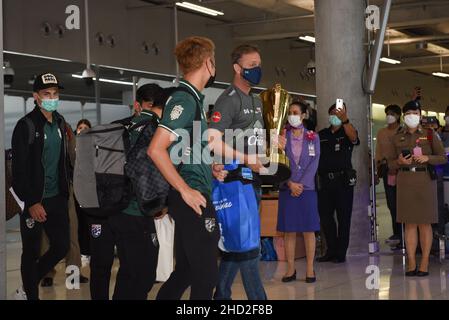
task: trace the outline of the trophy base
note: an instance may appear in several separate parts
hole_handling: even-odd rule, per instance
[[[275,169],[271,168],[270,164],[264,166],[268,169],[268,172],[264,172],[266,173],[260,175],[260,179],[262,183],[262,185],[266,185],[279,186],[280,184],[285,182],[290,179],[291,175],[291,172],[290,167],[284,164],[278,163]]]

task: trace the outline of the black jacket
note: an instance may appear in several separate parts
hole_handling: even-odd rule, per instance
[[[15,192],[20,199],[25,203],[25,207],[28,208],[37,203],[41,203],[43,199],[45,180],[45,174],[42,162],[42,156],[44,145],[44,127],[47,121],[37,105],[34,110],[18,121],[14,129],[12,139],[12,170],[13,178],[12,185]],[[59,164],[59,194],[68,198],[69,168],[69,162],[67,146],[68,144],[67,131],[64,118],[56,112],[54,112],[54,118],[58,123],[59,129],[63,137],[61,144],[61,148]],[[34,125],[35,135],[34,141],[30,145],[30,133],[26,118],[30,118]]]

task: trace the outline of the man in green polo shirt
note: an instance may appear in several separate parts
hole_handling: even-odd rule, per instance
[[[169,213],[175,221],[175,255],[176,263],[175,270],[161,288],[157,296],[157,300],[179,300],[187,288],[191,287],[190,300],[210,300],[218,278],[217,257],[217,249],[219,233],[215,212],[211,202],[212,173],[207,141],[202,141],[202,133],[208,128],[203,108],[204,97],[200,91],[213,83],[215,76],[215,46],[211,40],[201,37],[190,37],[180,42],[175,49],[177,60],[184,74],[184,78],[180,83],[181,91],[176,91],[168,100],[164,110],[163,118],[148,150],[148,154],[173,189],[169,192],[168,205]],[[176,168],[179,163],[178,150],[182,150],[181,164]]]
[[[64,118],[56,111],[59,104],[59,91],[62,87],[54,74],[46,73],[36,77],[33,87],[33,95],[35,102],[35,108],[18,122],[14,130],[12,140],[12,148],[13,158],[12,163],[13,179],[12,184],[15,192],[25,204],[25,208],[20,217],[20,223],[23,251],[21,259],[21,271],[23,286],[16,291],[16,299],[39,300],[38,282],[64,258],[69,248],[69,224],[68,209],[69,181],[68,168],[69,162],[67,148],[68,143],[66,126]],[[43,230],[49,239],[49,248],[41,257],[40,252],[40,246]]]

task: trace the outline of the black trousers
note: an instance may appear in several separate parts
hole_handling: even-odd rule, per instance
[[[80,250],[80,254],[90,256],[90,227],[88,214],[81,208],[78,202],[75,197],[75,205],[78,221],[78,238]]]
[[[339,258],[345,258],[349,244],[354,191],[354,187],[345,186],[339,178],[331,182],[321,190],[318,193],[318,204],[321,223],[327,246],[327,254]]]
[[[158,293],[157,300],[180,300],[187,287],[191,287],[190,300],[212,300],[213,291],[218,282],[218,268],[217,264],[219,232],[215,211],[209,199],[207,202],[207,208],[203,210],[202,216],[198,216],[184,201],[181,196],[177,191],[172,190],[169,194],[169,201],[168,205],[169,212],[175,222],[175,257],[176,263],[175,268],[169,279],[163,285]]]
[[[154,220],[148,217],[133,216],[122,213],[118,213],[106,219],[91,219],[91,278],[90,282],[91,298],[95,300],[109,300],[109,287],[114,256],[114,249],[116,245],[120,266],[117,275],[113,298],[115,300],[146,300],[148,293],[152,288],[156,278],[156,272],[159,249],[155,227]]]
[[[389,210],[391,215],[392,223],[393,235],[402,239],[402,228],[401,224],[396,222],[397,212],[397,200],[396,202],[397,187],[395,186],[389,186],[388,183],[388,176],[386,173],[383,178],[384,188],[386,196],[387,206]]]
[[[42,204],[47,214],[47,220],[43,223],[35,222],[30,215],[27,207],[20,217],[20,226],[22,241],[21,272],[24,289],[28,300],[39,300],[39,281],[49,272],[66,256],[70,246],[70,234],[68,212],[68,198],[59,195],[54,197],[43,200]],[[42,235],[44,229],[49,241],[49,248],[47,252],[41,256],[40,251]]]

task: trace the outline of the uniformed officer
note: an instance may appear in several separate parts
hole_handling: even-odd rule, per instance
[[[262,73],[260,52],[257,47],[249,45],[241,45],[234,50],[231,56],[234,72],[234,78],[233,82],[218,99],[212,112],[210,126],[210,138],[213,142],[214,152],[219,155],[225,155],[232,158],[236,158],[243,164],[252,162],[247,160],[253,155],[253,162],[249,167],[253,169],[254,187],[257,199],[260,201],[261,194],[260,183],[256,173],[261,168],[257,161],[257,154],[264,153],[265,142],[263,112],[263,106],[260,98],[251,93],[251,88],[260,82]],[[259,263],[260,249],[257,248],[248,252],[238,253],[230,253],[221,248],[223,252],[218,283],[214,298],[218,300],[226,300],[231,299],[231,287],[237,273],[240,269],[246,293],[249,300],[266,300],[266,294],[259,273]],[[239,130],[241,134],[236,134],[236,139],[225,134],[227,129]],[[238,146],[244,146],[243,150],[238,150]],[[214,172],[218,170],[216,165]]]
[[[153,218],[145,216],[140,212],[136,199],[132,198],[127,208],[105,219],[90,217],[90,228],[92,233],[90,241],[91,245],[91,259],[90,263],[91,273],[91,281],[90,288],[92,300],[109,300],[109,286],[112,266],[114,261],[114,248],[117,247],[117,254],[120,262],[120,266],[117,276],[113,296],[113,300],[145,300],[155,281],[159,246]],[[165,102],[163,96],[163,89],[153,83],[142,86],[137,90],[133,116],[113,122],[125,125],[129,129],[133,127],[129,132],[131,146],[135,143],[142,127],[133,128],[135,124],[144,123],[154,117],[159,118],[162,114],[162,106]]]
[[[432,229],[431,224],[438,223],[438,216],[436,175],[434,166],[447,163],[447,160],[442,143],[438,135],[431,130],[425,130],[420,126],[421,116],[421,107],[417,101],[410,101],[403,108],[405,127],[393,137],[392,149],[389,153],[388,165],[390,169],[398,170],[397,183],[397,221],[405,224],[405,238],[408,261],[406,276],[418,276],[422,277],[428,275],[429,259],[432,243]],[[422,258],[419,267],[416,261],[416,250],[418,242],[418,229],[419,231],[419,238],[422,254]]]
[[[360,144],[357,131],[350,122],[347,115],[347,109],[345,104],[339,110],[334,103],[328,110],[330,127],[322,130],[319,133],[321,145],[321,154],[318,172],[318,191],[319,211],[322,227],[326,241],[327,247],[327,251],[325,255],[318,259],[319,262],[325,262],[332,261],[336,263],[343,263],[346,259],[346,255],[349,243],[354,191],[354,187],[356,183],[356,173],[353,169],[351,160],[353,147]],[[335,212],[337,220],[334,219]]]
[[[190,300],[210,300],[218,278],[217,249],[219,234],[215,211],[211,202],[212,174],[210,154],[207,141],[200,140],[207,128],[206,116],[203,107],[204,96],[201,91],[213,83],[215,76],[215,44],[205,37],[191,37],[182,41],[176,46],[175,54],[185,78],[180,82],[180,86],[188,91],[175,91],[167,102],[162,120],[148,149],[148,154],[163,175],[173,188],[169,193],[168,210],[175,222],[175,252],[176,266],[169,279],[162,286],[157,296],[157,300],[179,300],[187,288],[191,287]],[[185,145],[181,163],[177,169],[174,165],[179,163],[176,157],[180,153],[173,151]]]

